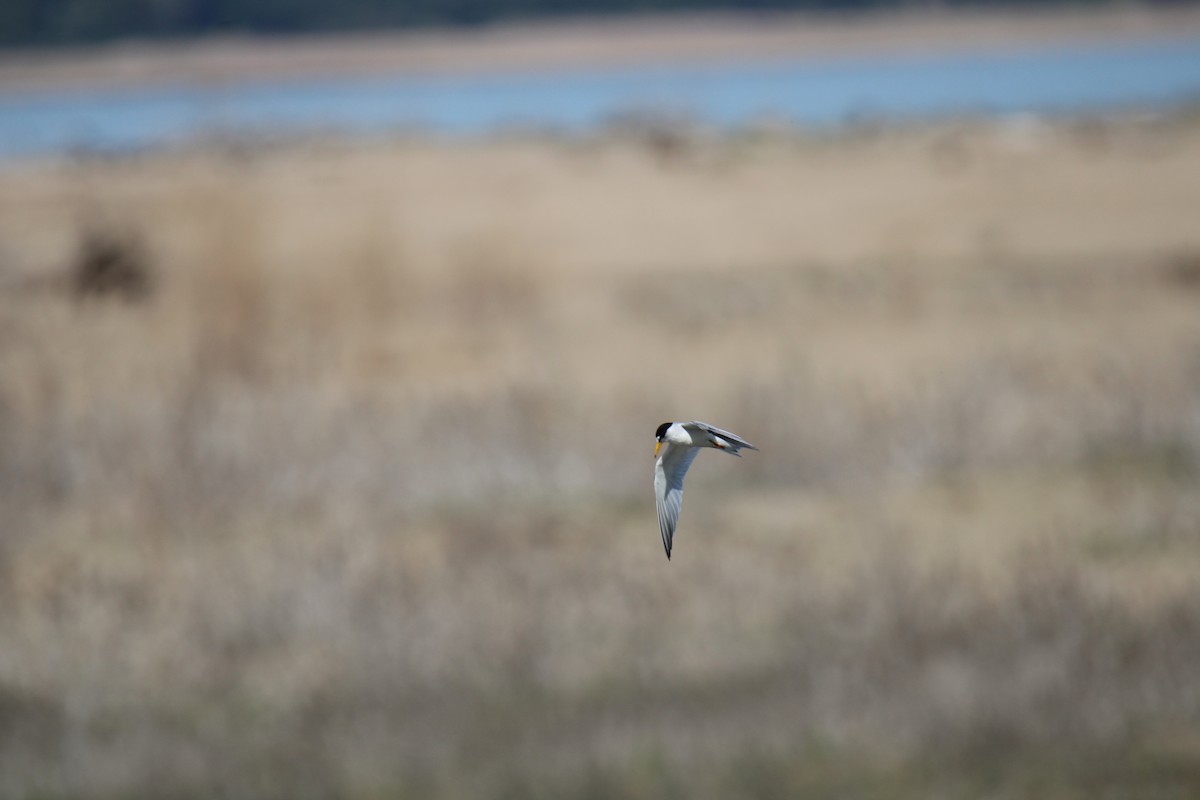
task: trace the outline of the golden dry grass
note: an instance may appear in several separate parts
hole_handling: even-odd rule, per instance
[[[1200,201],[1200,122],[1183,115],[1153,120],[964,123],[817,137],[785,132],[710,138],[684,131],[565,140],[522,138],[456,145],[416,140],[229,149],[9,168],[0,187],[0,796],[528,796],[1188,797],[1200,788]],[[734,429],[763,448],[740,461],[707,455],[693,469],[674,562],[662,558],[650,497],[651,433],[663,419],[697,417]],[[148,279],[143,294],[81,279],[107,246]]]

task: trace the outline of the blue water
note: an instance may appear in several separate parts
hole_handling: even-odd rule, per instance
[[[73,151],[123,151],[169,143],[196,134],[223,132],[289,134],[317,131],[381,132],[414,127],[455,135],[484,133],[512,125],[583,131],[619,113],[632,110],[680,113],[716,127],[735,127],[766,115],[810,126],[835,125],[857,117],[915,119],[965,113],[1075,112],[1127,106],[1150,107],[1200,99],[1200,37],[1149,42],[1051,46],[981,54],[898,55],[875,57],[840,57],[585,69],[548,72],[529,71],[449,76],[390,75],[266,81],[220,86],[189,85],[97,91],[40,90],[0,92],[0,157]]]

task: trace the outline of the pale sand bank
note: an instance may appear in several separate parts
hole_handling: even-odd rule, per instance
[[[91,48],[0,52],[0,90],[18,90],[49,86],[88,88],[157,83],[220,82],[292,76],[392,72],[431,74],[499,70],[552,69],[713,59],[821,57],[834,54],[897,53],[1010,48],[1054,42],[1085,42],[1200,36],[1200,7],[1167,9],[1119,8],[1097,11],[1078,10],[878,14],[859,16],[776,14],[753,16],[724,14],[584,20],[499,26],[470,30],[445,30],[284,38],[227,37],[186,42],[125,42]]]

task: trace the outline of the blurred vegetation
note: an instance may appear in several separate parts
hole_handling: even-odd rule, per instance
[[[32,45],[102,41],[128,37],[178,37],[220,32],[268,34],[434,26],[465,26],[512,20],[581,15],[720,10],[759,12],[788,10],[843,11],[930,7],[928,0],[345,0],[337,3],[326,0],[6,0],[0,6],[0,45]],[[945,0],[940,6],[997,6],[996,0]],[[1081,5],[1080,0],[1044,0],[1023,5]],[[1107,0],[1081,0],[1086,4],[1105,5]]]
[[[962,122],[812,135],[774,127],[717,137],[681,127],[664,150],[660,129],[621,128],[581,139],[522,135],[477,142],[317,140],[12,165],[0,178],[0,798],[990,798],[1183,800],[1200,796],[1200,234],[1200,118],[1182,115],[1108,120]],[[703,455],[692,470],[674,561],[663,558],[651,499],[652,431],[661,420],[687,415],[730,426],[763,448],[741,460]]]

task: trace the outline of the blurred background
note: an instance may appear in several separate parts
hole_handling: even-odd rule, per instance
[[[691,798],[1192,798],[1200,792],[1200,7],[1185,3],[1026,4],[467,0],[451,3],[6,0],[0,29],[0,797]],[[731,429],[762,448],[741,460],[703,456],[691,470],[673,561],[663,557],[652,498],[653,433],[659,422],[697,418]]]

